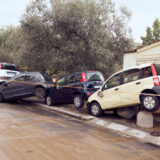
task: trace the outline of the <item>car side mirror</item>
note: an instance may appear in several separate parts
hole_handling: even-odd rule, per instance
[[[100,91],[98,91],[97,95],[102,98],[103,97],[103,93],[101,89]]]

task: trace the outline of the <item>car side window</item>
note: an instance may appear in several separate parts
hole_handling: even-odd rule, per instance
[[[26,81],[29,81],[34,79],[34,76],[32,75],[26,75],[25,78]]]
[[[109,79],[106,83],[103,88],[103,90],[109,89],[120,85],[121,83],[120,82],[121,76],[122,75],[119,74],[115,75]]]
[[[25,76],[21,76],[16,78],[15,77],[14,81],[25,81]]]
[[[56,85],[62,86],[63,84],[64,86],[65,78],[66,77],[64,77],[60,78],[58,81],[57,79]]]
[[[66,77],[66,84],[70,84],[75,82],[75,75],[70,75]]]
[[[142,68],[142,77],[145,78],[153,76],[152,75],[152,71],[150,66],[148,67]]]
[[[82,78],[81,74],[79,73],[80,74],[76,74],[75,77],[75,82],[81,82]]]
[[[134,70],[129,70],[124,72],[124,84],[127,83],[138,80],[139,78],[140,80],[140,70],[138,69],[132,69]]]

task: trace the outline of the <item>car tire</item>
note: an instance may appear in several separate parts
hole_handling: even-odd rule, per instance
[[[90,114],[96,117],[98,117],[102,116],[103,112],[103,110],[102,110],[100,105],[98,104],[100,103],[95,102],[91,103],[91,104],[89,108],[89,110]]]
[[[1,104],[4,100],[3,96],[0,92],[0,102]]]
[[[46,99],[46,103],[48,106],[52,106],[53,104],[53,100],[51,96],[47,96]]]
[[[159,109],[160,105],[160,99],[158,97],[149,95],[145,95],[143,96],[142,97],[141,102],[143,109],[149,112],[153,112]]]
[[[36,87],[35,90],[35,96],[40,99],[45,97],[45,95],[46,93],[44,88],[40,87]]]
[[[81,95],[78,94],[74,96],[74,101],[73,99],[75,108],[80,109],[78,108],[83,108],[84,104],[84,100]]]

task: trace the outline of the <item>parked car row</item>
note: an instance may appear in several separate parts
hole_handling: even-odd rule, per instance
[[[32,72],[22,73],[18,74],[9,80],[5,82],[0,85],[0,103],[4,100],[13,99],[17,99],[26,97],[31,96],[36,96],[40,98],[45,98],[46,104],[50,106],[54,104],[61,103],[73,103],[76,108],[82,108],[86,101],[89,113],[93,115],[98,117],[102,115],[105,110],[115,110],[119,108],[140,106],[147,111],[152,112],[158,110],[160,106],[160,80],[159,82],[160,74],[160,64],[144,64],[142,65],[136,66],[129,69],[119,71],[111,76],[104,82],[104,78],[101,72],[97,71],[88,71],[78,72],[62,76],[58,79],[54,85],[50,77],[37,72]]]

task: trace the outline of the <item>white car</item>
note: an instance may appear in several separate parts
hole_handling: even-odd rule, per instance
[[[13,77],[20,73],[17,69],[15,65],[14,64],[4,63],[0,63],[0,83],[1,83],[8,80]]]
[[[140,106],[147,111],[152,112],[158,110],[160,106],[160,64],[143,64],[129,69],[123,70],[114,74],[109,78],[108,79],[99,90],[89,97],[87,105],[89,111],[93,116],[97,116],[97,117],[101,116],[104,110],[117,109],[117,108],[128,107],[133,107],[138,105]]]

